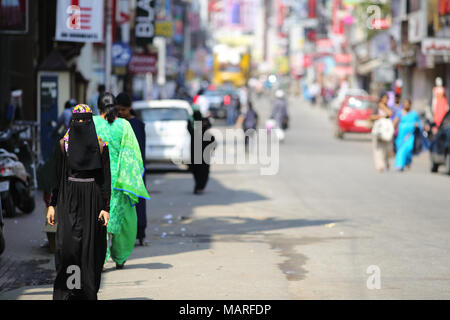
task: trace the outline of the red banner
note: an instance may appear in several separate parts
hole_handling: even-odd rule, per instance
[[[439,11],[439,15],[444,16],[449,15],[450,13],[450,0],[439,0],[438,5]]]

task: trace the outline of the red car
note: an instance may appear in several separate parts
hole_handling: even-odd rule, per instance
[[[345,132],[360,133],[370,133],[372,128],[372,122],[370,119],[370,115],[376,110],[378,98],[370,96],[358,96],[347,96],[341,105],[336,118],[336,126],[335,137],[342,139]]]

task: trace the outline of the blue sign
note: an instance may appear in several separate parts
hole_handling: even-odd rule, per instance
[[[113,66],[118,67],[120,67],[127,66],[130,61],[132,56],[132,52],[130,47],[126,44],[121,42],[115,42],[112,46],[112,62]]]

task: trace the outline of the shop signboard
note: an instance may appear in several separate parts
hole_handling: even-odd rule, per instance
[[[80,42],[103,42],[104,38],[104,0],[58,0],[57,4],[56,27],[55,38],[57,41]]]

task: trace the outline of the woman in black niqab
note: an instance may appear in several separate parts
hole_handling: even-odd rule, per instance
[[[194,190],[194,194],[199,195],[203,193],[208,181],[210,168],[211,155],[210,151],[214,148],[206,148],[213,142],[215,147],[215,138],[207,132],[211,127],[211,124],[208,118],[203,117],[199,110],[195,110],[193,113],[193,117],[194,125],[189,120],[188,125],[188,130],[191,135],[191,160],[190,169],[193,174],[195,183]],[[196,139],[196,130],[198,130],[201,135],[201,141]],[[200,151],[201,153],[196,156]]]
[[[97,136],[90,108],[86,105],[79,105],[74,108],[69,130],[59,144],[60,151],[56,153],[55,180],[47,216],[48,224],[55,225],[55,206],[57,210],[57,224],[55,262],[57,275],[54,284],[53,300],[96,300],[100,285],[102,269],[106,254],[106,228],[109,218],[111,183],[109,153],[107,143],[102,141]]]

